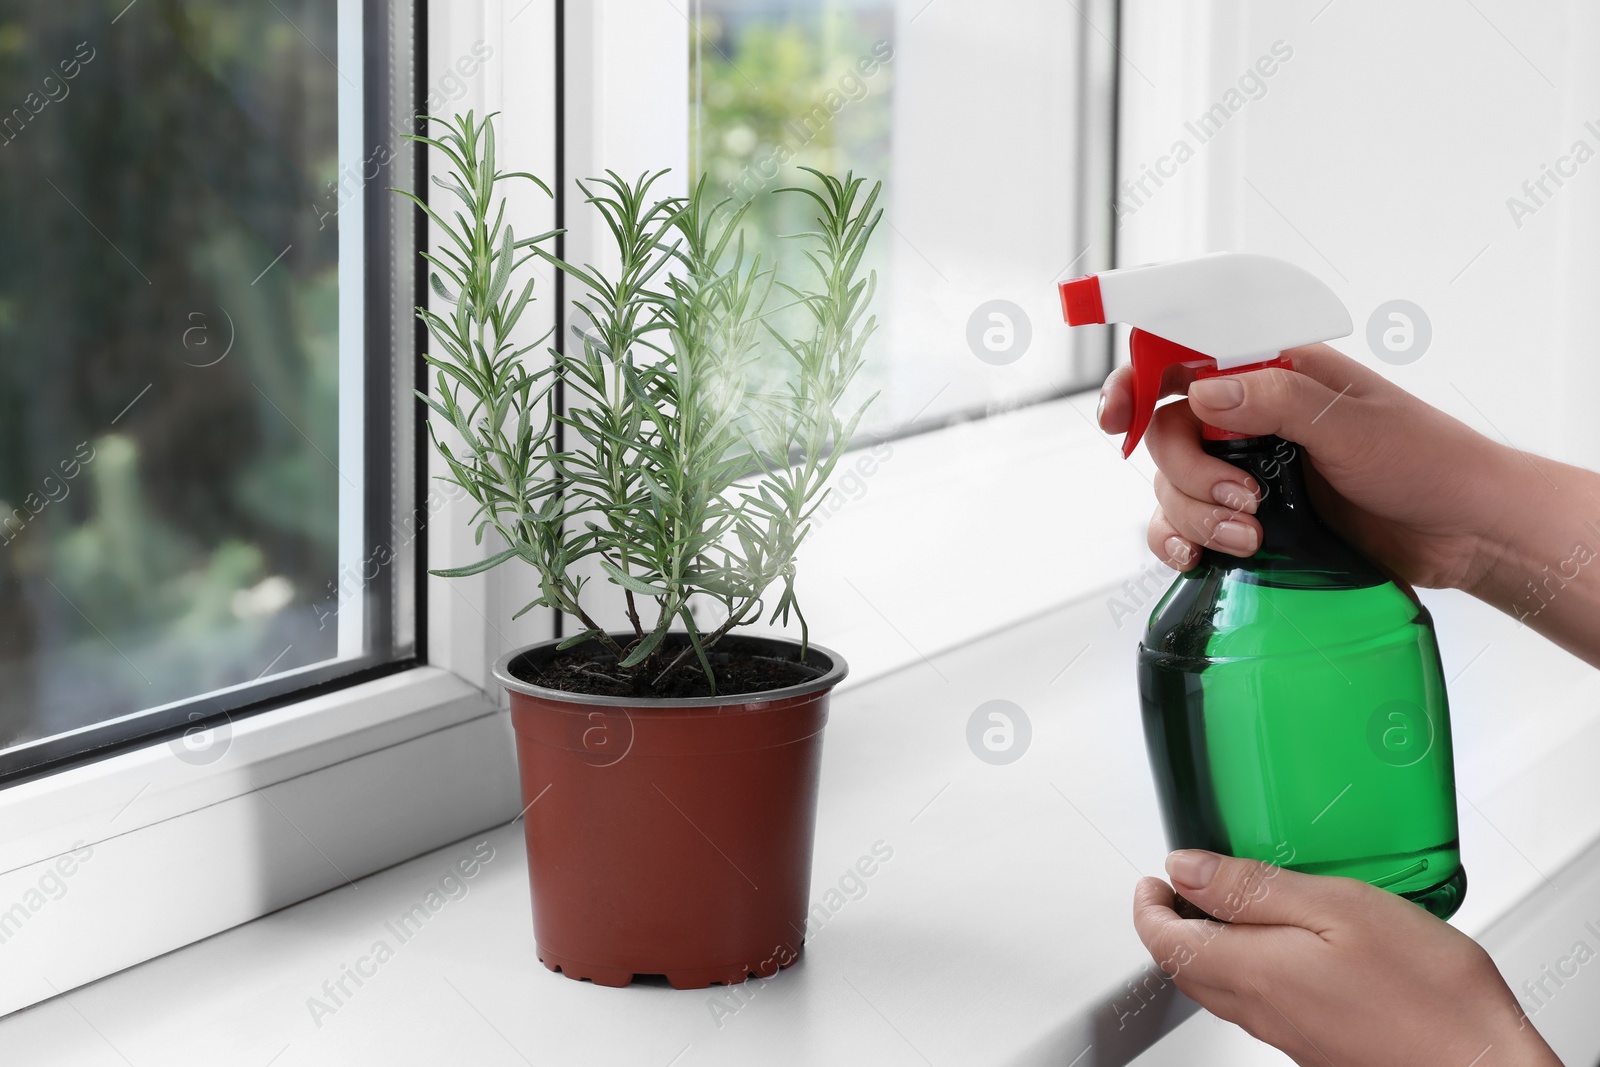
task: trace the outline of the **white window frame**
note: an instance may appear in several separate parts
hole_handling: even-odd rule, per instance
[[[515,817],[520,806],[509,716],[487,670],[502,650],[551,636],[554,614],[538,611],[507,621],[533,594],[529,577],[504,568],[466,579],[427,579],[426,665],[252,716],[226,726],[224,755],[203,767],[177,760],[166,743],[139,748],[0,791],[0,922],[17,903],[0,973],[0,1016]],[[867,487],[832,510],[800,562],[813,635],[850,657],[853,684],[904,667],[931,669],[931,655],[1123,579],[1146,563],[1124,530],[1102,528],[1101,516],[1136,514],[1148,502],[1147,472],[1125,463],[1093,425],[1094,395],[1090,392],[859,449],[843,462]],[[565,181],[611,164],[626,174],[670,164],[681,187],[687,162],[688,94],[659,88],[687,86],[687,49],[665,46],[688,32],[682,10],[651,0],[588,0],[565,4]],[[504,168],[556,174],[556,0],[439,0],[428,6],[424,78],[438,78],[453,61],[487,45],[491,55],[445,110],[502,111],[497,137]],[[429,501],[428,566],[457,566],[483,556],[467,524],[471,505],[445,489]],[[598,262],[596,232],[568,193],[568,258]],[[556,226],[553,203],[523,196],[511,208],[518,232],[540,233]],[[531,342],[554,325],[553,285],[547,271],[523,328]],[[1085,0],[1084,17],[1111,26],[1116,0]],[[642,63],[659,73],[646,94],[635,75]],[[1062,663],[1040,664],[1053,674],[1082,651],[1063,649]],[[681,99],[682,116],[662,115]]]
[[[427,664],[227,723],[201,739],[221,756],[200,766],[179,759],[165,740],[0,790],[0,953],[0,1016],[513,818],[520,808],[511,733],[501,697],[489,687],[488,666],[504,647],[548,637],[552,617],[536,611],[512,626],[511,583],[482,576],[451,581],[428,578]],[[549,0],[463,1],[429,4],[423,77],[434,85],[461,56],[480,60],[474,75],[444,82],[451,92],[466,85],[448,107],[484,112],[514,101],[521,122],[501,140],[502,161],[511,168],[550,173],[554,158],[553,12]],[[443,488],[429,499],[429,567],[457,566],[480,557],[466,522],[466,505]],[[532,234],[554,226],[550,205],[529,202],[517,227]],[[531,341],[550,326],[549,302],[525,317]]]

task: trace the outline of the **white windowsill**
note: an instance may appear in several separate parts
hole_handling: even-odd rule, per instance
[[[0,843],[0,872],[7,872],[61,854],[78,842],[94,842],[147,827],[161,821],[487,713],[492,708],[484,694],[448,672],[435,667],[418,667],[226,724],[208,739],[221,754],[209,762],[193,765],[176,757],[173,744],[154,744],[17,785],[0,792],[0,820],[19,831]]]
[[[241,719],[208,732],[219,758],[200,766],[183,761],[166,742],[151,745],[0,790],[0,822],[8,831],[0,863],[0,1015],[103,977],[419,854],[516,812],[516,786],[507,715],[482,692],[440,667],[419,667]]]
[[[682,992],[651,984],[608,990],[548,973],[535,959],[520,824],[504,825],[0,1021],[0,1043],[27,1062],[299,1065],[374,1062],[711,1064],[762,1061],[781,1048],[787,1063],[1124,1064],[1183,1019],[1191,1007],[1170,995],[1129,1014],[1128,983],[1148,961],[1126,917],[1136,874],[1159,872],[1163,848],[1134,701],[1132,655],[1138,628],[1112,625],[1104,590],[1071,606],[840,694],[828,730],[812,892],[818,901],[879,840],[895,853],[813,936],[801,963],[764,985]],[[1464,852],[1473,884],[1457,925],[1505,944],[1533,908],[1517,907],[1600,836],[1600,779],[1581,770],[1584,753],[1600,749],[1600,676],[1480,605],[1450,596],[1431,597],[1452,674]],[[1018,703],[1033,721],[1033,746],[1019,762],[999,768],[980,763],[965,747],[965,721],[977,705],[997,697]],[[447,868],[486,843],[494,857],[401,944],[387,924],[440,887]],[[324,987],[357,966],[370,973],[335,1004]],[[390,942],[393,958],[363,964],[379,940]],[[313,1019],[311,997],[336,1010]],[[1539,1023],[1556,1023],[1559,999]]]

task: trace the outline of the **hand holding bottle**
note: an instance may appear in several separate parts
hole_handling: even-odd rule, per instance
[[[1213,1013],[1286,1052],[1300,1065],[1349,1067],[1464,1067],[1560,1067],[1560,1062],[1525,1017],[1488,954],[1470,938],[1406,900],[1354,879],[1311,876],[1196,849],[1169,855],[1166,867],[1174,887],[1154,878],[1141,879],[1134,896],[1134,923],[1141,940],[1179,989]],[[1228,917],[1231,924],[1181,917],[1174,909],[1174,888],[1206,913]]]
[[[1157,509],[1147,530],[1151,550],[1180,571],[1198,563],[1198,545],[1240,557],[1250,557],[1262,542],[1254,480],[1201,449],[1201,422],[1239,433],[1276,435],[1304,447],[1311,493],[1318,513],[1356,547],[1414,586],[1462,589],[1515,616],[1589,662],[1600,666],[1600,566],[1588,567],[1600,554],[1600,475],[1513,449],[1486,437],[1324,344],[1288,350],[1296,370],[1270,369],[1196,381],[1192,370],[1173,368],[1165,384],[1165,395],[1188,393],[1188,402],[1159,407],[1144,438],[1157,467]],[[1133,409],[1130,369],[1122,366],[1111,374],[1102,391],[1100,426],[1111,434],[1127,430]]]
[[[1128,323],[1132,364],[1110,376],[1102,393],[1100,423],[1131,451],[1143,434],[1158,469],[1151,549],[1196,580],[1179,580],[1154,613],[1139,648],[1141,706],[1172,853],[1167,867],[1174,886],[1146,878],[1135,891],[1135,926],[1155,959],[1193,999],[1306,1064],[1555,1064],[1483,949],[1433,916],[1452,912],[1462,893],[1443,675],[1426,610],[1387,578],[1470,591],[1600,665],[1600,566],[1582,569],[1600,556],[1600,476],[1497,444],[1317,341],[1350,333],[1349,315],[1328,287],[1293,266],[1258,255],[1223,253],[1104,272],[1059,284],[1068,324]],[[1201,848],[1263,857],[1285,847],[1299,866],[1353,877],[1312,876]],[[1402,671],[1374,651],[1370,633],[1411,654]],[[1180,917],[1174,892],[1224,923]],[[1324,818],[1358,778],[1363,811],[1348,806]],[[1427,721],[1430,746],[1412,752],[1413,722]],[[1275,609],[1220,612],[1223,601]],[[1177,393],[1188,400],[1157,409],[1158,398]]]
[[[1272,369],[1198,381],[1178,367],[1166,393],[1189,392],[1188,404],[1170,404],[1158,409],[1144,440],[1158,467],[1156,494],[1160,505],[1149,526],[1150,548],[1181,571],[1194,566],[1200,545],[1237,556],[1250,556],[1260,544],[1261,530],[1254,516],[1258,486],[1240,471],[1201,450],[1201,421],[1234,432],[1279,436],[1303,446],[1310,461],[1307,471],[1318,513],[1367,554],[1417,586],[1470,588],[1490,561],[1483,544],[1492,535],[1506,498],[1496,483],[1517,472],[1506,467],[1507,450],[1327,346],[1319,344],[1287,351],[1296,370]],[[1132,415],[1129,367],[1122,367],[1109,376],[1102,393],[1101,428],[1112,434],[1125,431]]]

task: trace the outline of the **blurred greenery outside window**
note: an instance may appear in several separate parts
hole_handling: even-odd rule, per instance
[[[749,204],[743,228],[750,249],[785,277],[799,277],[806,269],[803,243],[783,240],[781,235],[804,232],[811,226],[812,206],[805,197],[762,195],[804,182],[803,165],[841,176],[851,169],[871,182],[888,174],[891,120],[888,104],[893,83],[893,4],[752,3],[747,0],[701,0],[691,26],[690,173],[703,176],[735,205]],[[882,360],[871,361],[856,389],[863,396],[884,386]],[[885,263],[883,238],[870,251],[867,266],[882,273]],[[775,377],[785,372],[781,354],[771,351],[766,365]]]
[[[981,418],[1099,385],[1109,367],[1109,351],[1050,328],[1060,323],[1054,281],[1110,264],[1109,204],[1092,191],[1111,169],[1111,138],[1094,134],[1113,79],[1109,64],[1089,59],[1113,48],[1076,7],[1053,0],[994,0],[980,5],[921,0],[693,0],[689,32],[690,170],[736,204],[749,204],[743,228],[748,248],[793,277],[804,273],[803,244],[783,238],[808,228],[813,211],[805,197],[759,195],[804,183],[801,166],[882,181],[885,220],[865,265],[879,272],[874,310],[882,327],[869,343],[857,398],[879,393],[856,444]],[[986,347],[999,337],[1010,350]]]
[[[392,130],[378,133],[341,167],[341,123],[362,115],[362,69],[339,69],[341,22],[361,5],[333,0],[63,0],[0,6],[0,772],[40,743],[275,678],[281,693],[335,660],[391,659],[403,650],[340,640],[340,616],[366,610],[361,536],[351,541],[350,516],[364,514],[365,471],[351,468],[349,371],[341,366],[341,312],[360,311],[362,291],[342,292],[342,222],[360,189],[383,189]],[[211,713],[249,698],[213,702]]]

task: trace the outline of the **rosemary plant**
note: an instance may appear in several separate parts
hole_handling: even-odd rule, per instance
[[[606,683],[640,695],[659,691],[677,672],[699,668],[713,694],[717,685],[708,652],[731,630],[761,620],[799,623],[803,647],[810,634],[795,591],[795,559],[834,466],[872,398],[847,414],[839,413],[877,323],[869,311],[876,279],[861,263],[882,211],[875,209],[881,185],[809,171],[815,186],[768,193],[809,197],[816,209],[816,229],[801,235],[811,275],[797,284],[780,278],[747,248],[740,229],[744,208],[713,199],[703,178],[687,198],[651,195],[664,171],[630,182],[613,172],[577,185],[612,235],[619,265],[613,273],[565,262],[546,247],[555,232],[519,239],[505,220],[505,183],[525,180],[550,193],[534,175],[497,171],[493,122],[470,114],[436,126],[438,137],[415,137],[449,162],[450,174],[433,180],[461,203],[452,217],[412,196],[446,236],[436,251],[424,254],[445,313],[418,308],[436,347],[423,357],[435,373],[429,432],[455,483],[474,499],[478,541],[491,531],[503,546],[479,563],[434,573],[446,576],[475,574],[515,559],[534,569],[540,594],[517,613],[550,606],[576,619],[578,630],[562,646],[599,645],[592,673]],[[579,284],[586,328],[575,328],[565,351],[530,361],[510,336],[533,298],[534,279],[520,280],[538,256]],[[589,611],[591,558],[621,603],[629,629],[614,637]],[[777,388],[754,389],[758,359],[782,359],[786,370]],[[701,598],[720,603],[725,621],[703,634],[690,607]],[[564,404],[557,410],[555,382],[564,382]],[[798,338],[778,325],[799,320]]]

